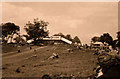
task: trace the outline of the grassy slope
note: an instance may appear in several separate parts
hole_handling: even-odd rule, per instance
[[[2,47],[2,53],[3,53],[16,52],[18,49],[23,50],[28,47],[30,46],[27,45],[19,47],[16,45],[15,47],[15,44],[3,44]]]
[[[93,68],[96,67],[97,57],[94,56],[92,51],[88,50],[79,50],[73,47],[74,46],[66,45],[56,45],[52,46],[48,46],[42,49],[40,49],[36,51],[37,55],[37,57],[30,57],[35,54],[33,53],[35,52],[30,52],[31,54],[26,58],[30,58],[28,59],[24,59],[20,61],[17,61],[17,57],[13,59],[11,59],[11,62],[7,60],[4,60],[4,57],[3,60],[3,67],[7,69],[4,69],[3,72],[3,76],[12,77],[40,77],[45,74],[48,74],[52,76],[55,75],[64,76],[68,76],[72,75],[82,77],[87,77],[93,74]],[[53,53],[57,53],[59,54],[59,58],[57,59],[48,59],[52,54]],[[71,49],[71,47],[74,51],[72,53],[68,52],[67,48],[68,49]],[[15,72],[17,68],[20,68],[20,73]],[[18,57],[20,58],[24,57],[23,55],[22,57]],[[15,62],[16,61],[18,62]],[[25,67],[22,67],[23,66]]]

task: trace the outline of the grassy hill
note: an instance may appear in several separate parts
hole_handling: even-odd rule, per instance
[[[93,75],[94,74],[93,70],[97,65],[96,66],[97,61],[97,57],[93,55],[93,51],[86,49],[84,49],[80,50],[75,47],[71,45],[62,44],[60,45],[52,45],[40,47],[38,46],[30,50],[31,49],[22,52],[20,53],[15,54],[3,57],[3,71],[2,75],[5,77],[41,77],[45,74],[47,74],[53,77],[53,76],[66,77],[74,76],[77,77],[88,77]],[[50,59],[48,58],[50,57],[54,54],[52,53],[58,54],[58,58]]]

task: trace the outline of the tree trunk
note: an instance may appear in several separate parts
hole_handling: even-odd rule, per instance
[[[9,35],[7,38],[6,36],[6,41],[7,43],[10,37]]]
[[[37,43],[37,41],[35,37],[34,39],[34,45],[38,44]]]
[[[12,43],[14,33],[12,33],[10,43]]]

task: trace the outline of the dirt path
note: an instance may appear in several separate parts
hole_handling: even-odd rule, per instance
[[[16,52],[18,53],[14,52],[16,53],[12,52],[15,54],[10,55],[12,54],[8,54],[4,56],[4,54],[2,59],[3,61],[4,63],[4,64],[13,63],[24,60],[29,57],[35,54],[35,51],[33,50],[37,50],[36,51],[46,47],[48,46],[44,46],[42,47],[34,47],[31,51],[30,49],[20,53]],[[4,62],[4,61],[8,61],[6,62]]]
[[[8,53],[4,53],[0,54],[2,55],[2,57],[13,55],[18,54],[18,53],[17,49],[16,51],[13,51]],[[20,48],[21,52],[24,52],[29,51],[31,46],[27,46],[29,47],[25,47],[23,50],[23,46],[21,50]],[[38,46],[32,46],[32,49],[38,48]],[[7,50],[7,49],[6,48],[6,50]]]

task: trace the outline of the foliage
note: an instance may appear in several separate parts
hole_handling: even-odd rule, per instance
[[[68,34],[64,37],[67,39],[71,41],[72,41],[72,38],[70,34]]]
[[[108,43],[110,45],[114,44],[113,43],[113,39],[110,35],[109,33],[105,33],[99,37],[96,37],[96,36],[91,39],[92,42],[102,42],[104,45],[104,43]]]
[[[18,37],[14,38],[15,42],[21,44],[21,43],[25,43],[25,40],[19,35]]]
[[[73,40],[73,42],[81,43],[80,38],[79,40],[78,36],[75,36]]]
[[[60,32],[60,33],[52,35],[54,36],[58,36],[65,37],[65,35],[64,34]]]
[[[38,39],[41,38],[48,36],[49,32],[47,29],[47,27],[49,23],[42,20],[39,21],[38,17],[36,20],[35,18],[33,22],[30,22],[30,21],[26,24],[25,28],[24,28],[27,33],[28,36],[25,36],[29,39],[34,39],[34,44],[36,44]]]
[[[14,34],[18,34],[19,30],[20,30],[19,27],[20,26],[18,26],[13,23],[7,22],[9,23],[6,23],[2,24],[2,38],[4,43],[5,39],[7,42],[10,37],[11,39],[11,43],[12,41],[12,37],[13,39]]]
[[[95,36],[91,39],[92,41],[93,42],[99,42],[100,41],[100,37]]]
[[[118,31],[117,34],[117,39],[120,40],[120,31]]]
[[[22,36],[26,38],[26,40],[30,40],[30,36],[26,35],[24,35]]]
[[[113,41],[112,47],[115,49],[117,48],[115,47],[120,47],[120,31],[118,31],[117,34],[117,38],[118,39],[114,40]]]
[[[100,42],[105,43],[103,42],[110,44],[108,45],[112,45],[113,39],[110,35],[109,33],[104,33],[104,34],[100,36]]]
[[[0,45],[2,42],[2,26],[0,24]]]

